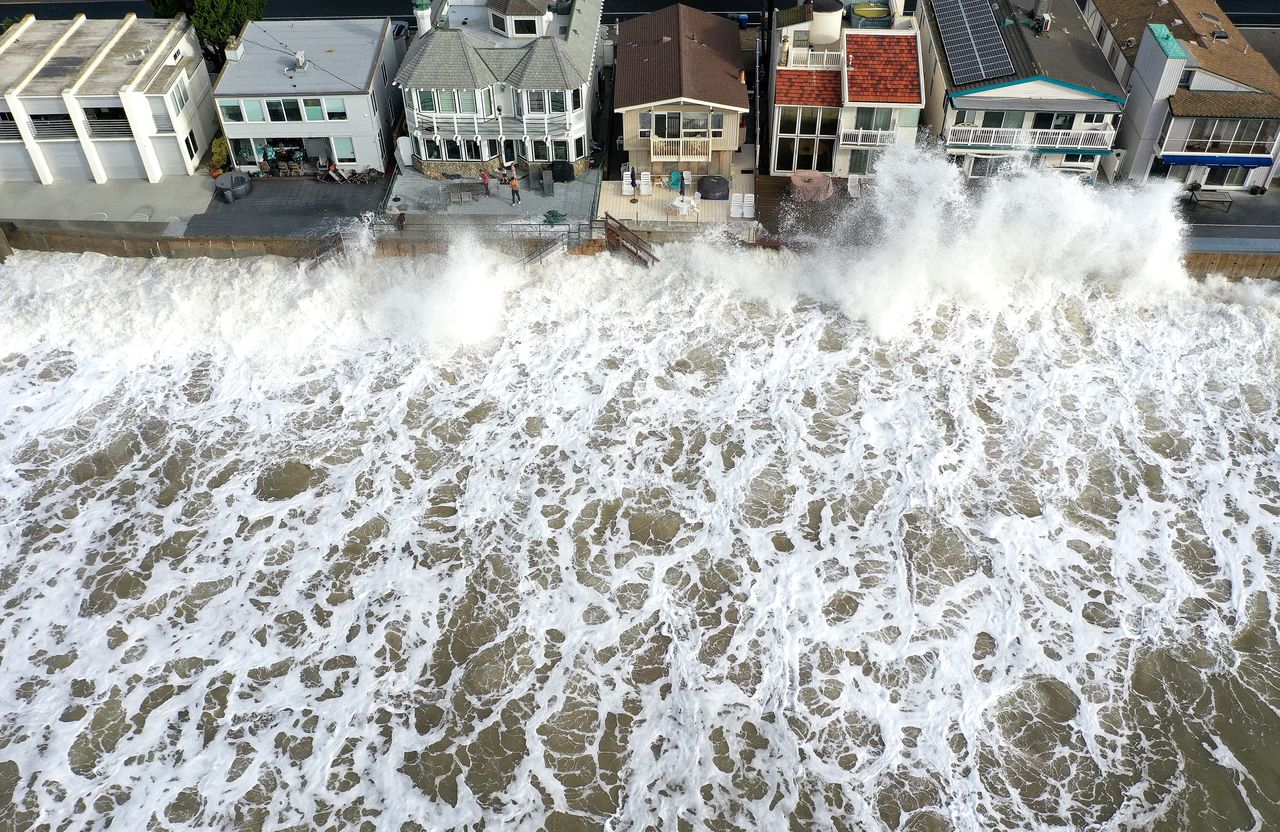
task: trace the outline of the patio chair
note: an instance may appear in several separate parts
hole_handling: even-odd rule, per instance
[[[739,193],[732,193],[730,200],[730,218],[742,218],[744,209],[743,202],[743,195]]]
[[[682,175],[679,171],[674,170],[669,174],[668,187],[675,192],[679,190],[683,182]]]
[[[697,213],[699,212],[701,197],[696,191],[691,198],[690,208],[693,213]]]
[[[642,196],[651,195],[653,191],[653,185],[651,173],[646,171],[646,172],[641,173],[640,188],[640,193]]]
[[[340,168],[335,167],[331,169],[331,171],[337,181],[344,183],[348,181],[348,175]]]
[[[687,192],[692,193],[696,190],[696,184],[691,171],[684,171],[682,174],[683,180],[682,178],[683,185]]]
[[[624,173],[622,181],[622,188],[621,192],[623,196],[633,196],[635,190],[631,183],[629,176]]]
[[[754,218],[756,214],[755,195],[753,194],[745,194],[743,197],[743,214],[744,218]]]

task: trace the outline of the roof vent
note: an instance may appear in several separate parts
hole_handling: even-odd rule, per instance
[[[1215,15],[1205,12],[1200,12],[1199,15],[1202,19],[1216,23],[1221,23],[1220,19]]]
[[[1124,48],[1132,48],[1136,45],[1137,41],[1134,37],[1130,37],[1125,40],[1124,44]]]
[[[672,38],[667,35],[663,35],[661,39],[661,43],[665,44],[671,42]]]
[[[1223,30],[1216,30],[1213,34],[1213,39],[1218,40],[1225,41],[1229,39],[1229,36],[1227,32]]]
[[[305,51],[299,50],[294,56],[295,63],[294,70],[297,71],[304,71],[309,68],[309,63],[305,55]]]

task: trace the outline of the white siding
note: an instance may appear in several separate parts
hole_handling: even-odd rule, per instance
[[[0,147],[0,181],[39,181],[36,171],[24,144],[20,142],[1,142]]]
[[[187,170],[185,166],[185,153],[180,140],[174,137],[157,136],[152,141],[164,175],[187,175]]]
[[[39,146],[43,152],[51,170],[55,181],[93,181],[92,171],[78,141],[60,141],[58,142],[41,142]]]
[[[146,179],[146,171],[136,146],[133,141],[100,141],[94,143],[108,178],[113,179]]]

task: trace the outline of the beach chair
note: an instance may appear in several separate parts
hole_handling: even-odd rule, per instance
[[[698,213],[700,207],[701,195],[696,192],[692,194],[690,205],[690,210],[694,213]]]
[[[651,195],[653,191],[653,185],[651,173],[646,171],[641,173],[640,184],[640,194],[643,196]]]
[[[692,194],[696,189],[696,184],[692,174],[690,171],[683,171],[682,176],[683,185],[687,193]]]
[[[633,196],[635,190],[631,183],[629,173],[623,172],[622,187],[621,192],[623,196]]]
[[[746,194],[743,198],[743,214],[744,218],[754,218],[756,214],[755,198],[755,194]]]
[[[743,218],[743,195],[739,193],[732,193],[730,201],[730,218]]]

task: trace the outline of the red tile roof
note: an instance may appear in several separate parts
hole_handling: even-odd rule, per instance
[[[848,101],[909,104],[922,104],[918,42],[916,36],[892,35],[846,34],[846,54],[848,65]]]
[[[774,104],[842,107],[840,76],[838,72],[827,70],[787,70],[779,69],[776,73],[776,80],[774,94]]]

